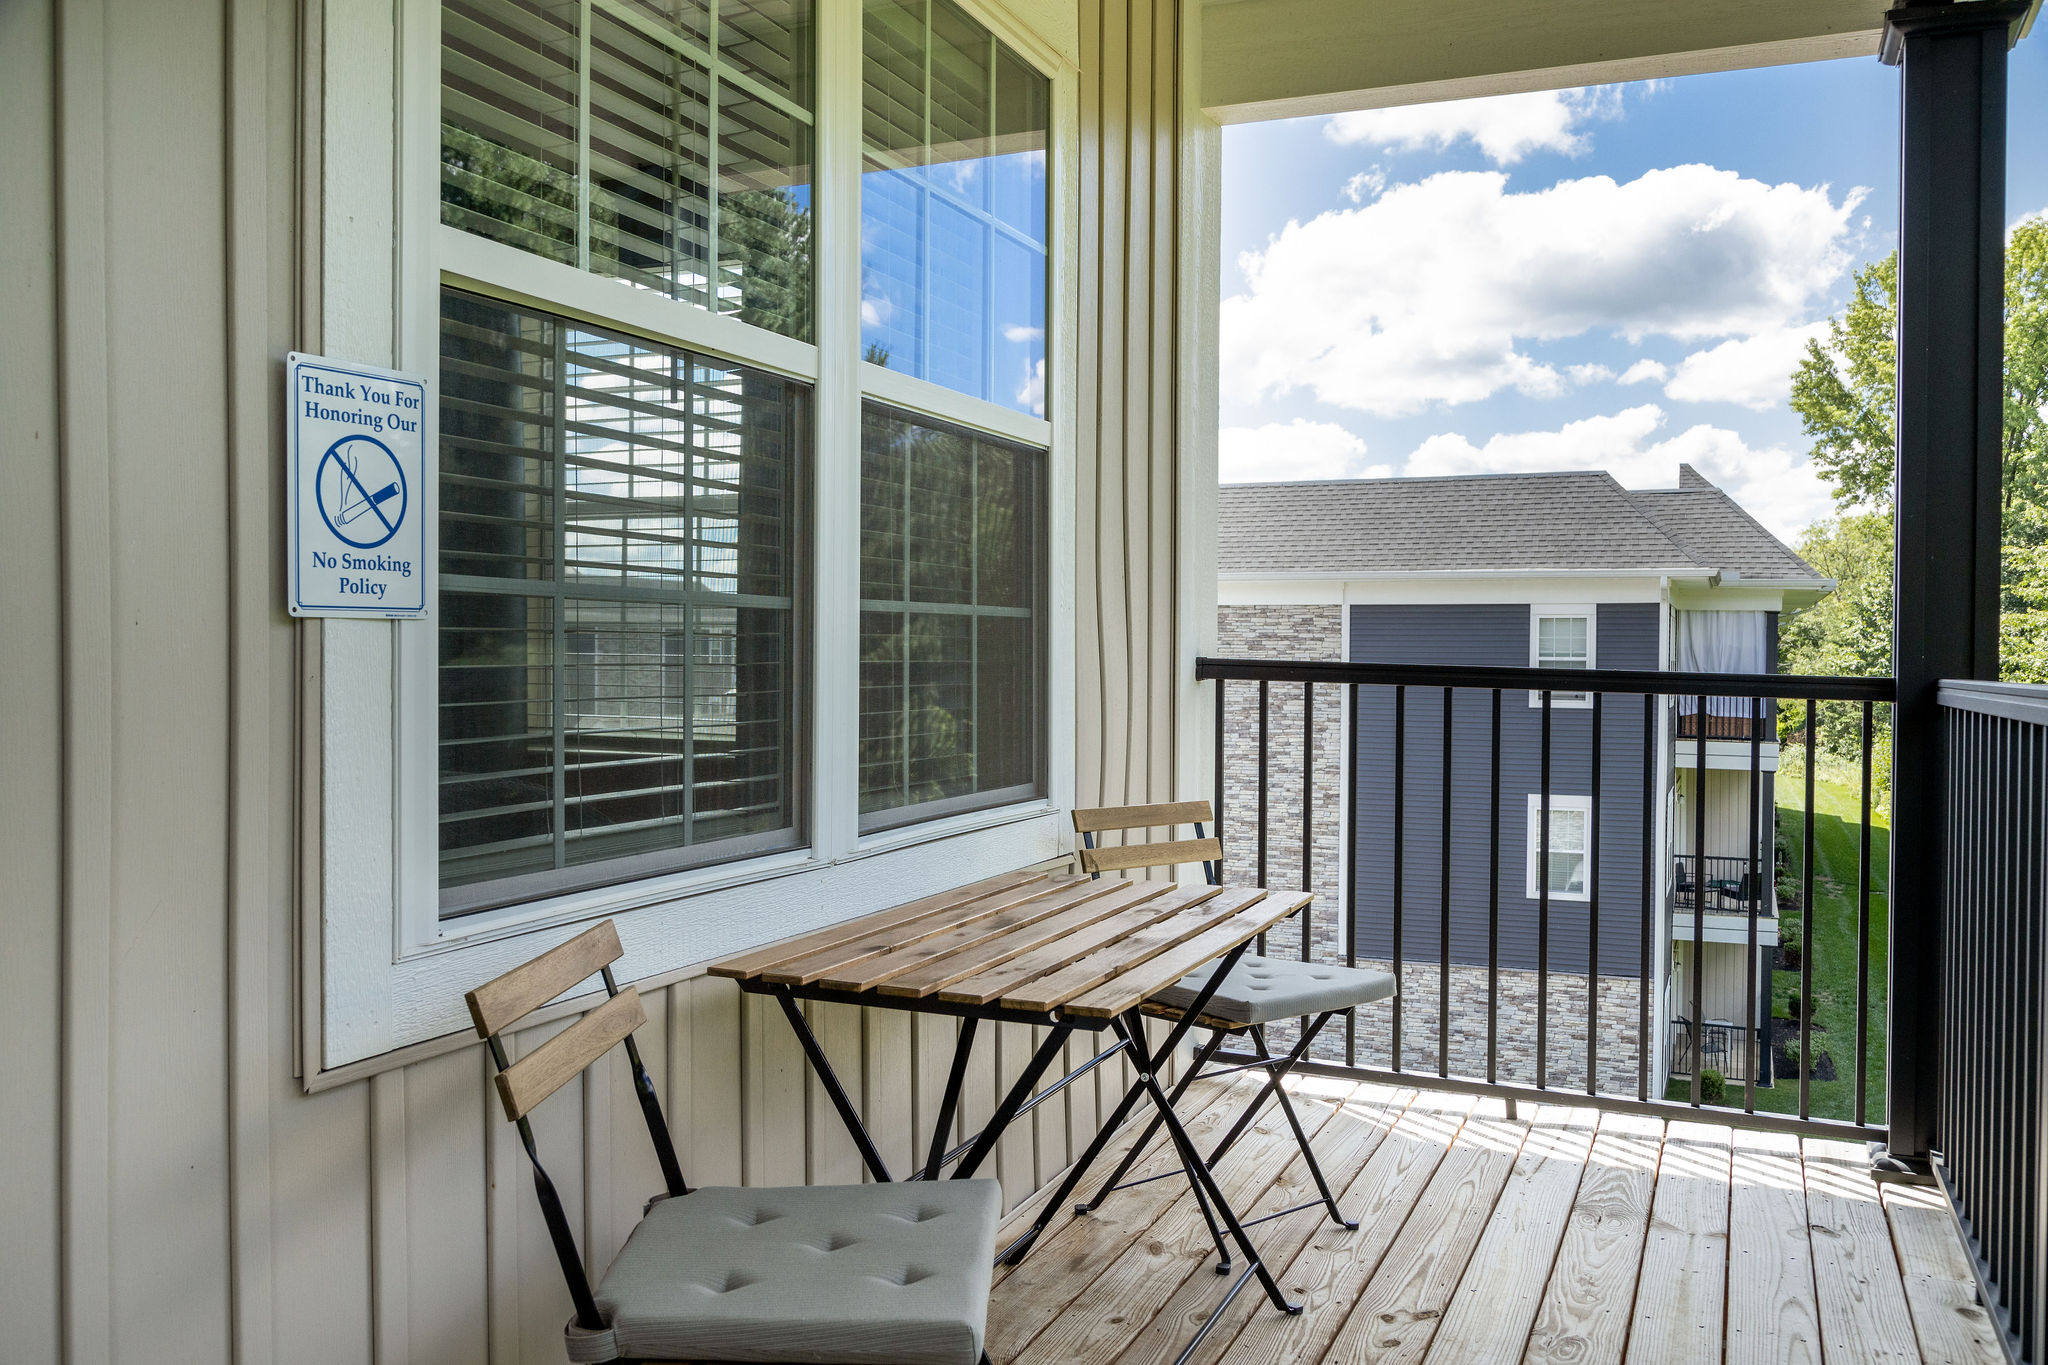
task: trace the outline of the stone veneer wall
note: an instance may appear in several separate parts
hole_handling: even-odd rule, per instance
[[[1310,928],[1312,956],[1325,962],[1342,962],[1342,687],[1317,686],[1314,707],[1314,792]],[[1276,682],[1268,691],[1267,838],[1265,884],[1277,888],[1301,887],[1303,688]],[[1340,661],[1344,656],[1343,608],[1338,605],[1226,605],[1218,608],[1219,657]],[[1258,885],[1258,684],[1233,681],[1226,695],[1224,751],[1225,882]],[[1601,977],[1598,992],[1600,1090],[1633,1095],[1637,1087],[1640,982],[1628,977]],[[1547,1084],[1557,1088],[1584,1088],[1589,994],[1585,975],[1552,973],[1546,1032]],[[1496,1076],[1501,1082],[1536,1083],[1536,974],[1525,970],[1502,969],[1495,1028]],[[1486,1077],[1488,975],[1485,966],[1452,965],[1449,1073],[1478,1078]],[[1406,962],[1404,966],[1401,1012],[1403,1068],[1432,1073],[1438,1070],[1440,971],[1435,963]],[[1391,1063],[1393,1005],[1382,1001],[1358,1012],[1357,1062],[1384,1068]],[[1312,1048],[1318,1058],[1341,1061],[1345,1055],[1345,1022],[1334,1018]],[[1272,956],[1300,956],[1299,921],[1288,921],[1268,941]],[[1275,1049],[1291,1045],[1292,1026],[1268,1030]],[[1391,972],[1391,962],[1361,960],[1360,965]]]

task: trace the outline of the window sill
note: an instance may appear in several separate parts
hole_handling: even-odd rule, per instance
[[[1052,815],[1055,809],[1049,798],[1039,797],[1023,802],[983,809],[877,831],[859,838],[853,850],[839,861],[852,861],[984,829]]]

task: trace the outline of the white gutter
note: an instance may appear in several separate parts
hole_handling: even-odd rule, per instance
[[[1719,571],[1691,566],[1680,568],[1626,568],[1604,569],[1570,568],[1532,568],[1413,571],[1352,571],[1330,567],[1279,572],[1223,571],[1218,576],[1221,581],[1253,582],[1350,581],[1392,581],[1479,580],[1530,578],[1635,578],[1659,575],[1669,578],[1718,582]],[[1771,586],[1758,581],[1755,586]]]

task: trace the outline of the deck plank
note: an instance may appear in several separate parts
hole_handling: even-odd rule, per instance
[[[1728,1236],[1727,1227],[1732,1133],[1724,1126],[1674,1121],[1665,1136],[1640,1274],[1643,1290],[1637,1294],[1625,1359],[1633,1365],[1681,1365],[1682,1361],[1716,1365],[1722,1360]]]
[[[1089,1215],[1077,1217],[1064,1212],[1019,1265],[1001,1282],[1002,1293],[991,1301],[985,1349],[993,1361],[1011,1362],[1086,1289],[1096,1276],[1164,1215],[1187,1190],[1185,1178],[1168,1178],[1120,1191]],[[1250,1076],[1240,1076],[1199,1113],[1189,1114],[1183,1103],[1183,1124],[1201,1150],[1215,1142],[1258,1086]],[[1162,1132],[1128,1176],[1133,1179],[1178,1170],[1178,1160]],[[1083,1196],[1090,1195],[1115,1167],[1100,1160],[1080,1189]]]
[[[1192,1360],[1207,1365],[1291,1365],[1322,1360],[1355,1300],[1382,1263],[1416,1203],[1451,1148],[1475,1104],[1473,1097],[1425,1090],[1412,1101],[1357,1176],[1340,1195],[1340,1207],[1361,1225],[1354,1231],[1318,1221],[1310,1239],[1278,1277],[1285,1293],[1304,1306],[1301,1315],[1275,1313],[1261,1298],[1241,1294]]]
[[[1336,1108],[1315,1139],[1315,1152],[1332,1189],[1342,1193],[1357,1177],[1416,1094],[1367,1083],[1344,1096],[1344,1082],[1306,1078],[1290,1087],[1307,1124],[1307,1105],[1332,1105]],[[1117,1365],[1171,1365],[1206,1320],[1224,1289],[1217,1276],[1191,1273],[1117,1360]],[[1318,1230],[1338,1232],[1319,1205],[1259,1224],[1251,1231],[1266,1261],[1279,1277]],[[1240,1211],[1249,1222],[1319,1198],[1305,1164],[1296,1159],[1256,1203]],[[1220,1319],[1216,1330],[1234,1334],[1246,1314],[1269,1310],[1256,1285],[1248,1285],[1231,1307],[1239,1315]],[[1339,1201],[1348,1218],[1354,1210]]]
[[[1533,1365],[1618,1365],[1624,1354],[1663,1140],[1664,1122],[1652,1115],[1603,1114],[1523,1359]]]
[[[1191,1276],[1208,1281],[1212,1299],[1219,1297],[1228,1281],[1207,1272],[1217,1261],[1215,1243],[1193,1200],[1180,1199],[1140,1237],[1133,1240],[1014,1361],[1016,1365],[1106,1365],[1122,1353]],[[1247,1132],[1216,1166],[1216,1178],[1232,1208],[1244,1209],[1258,1202],[1284,1170],[1304,1169],[1293,1136],[1278,1105],[1268,1103]],[[1335,1106],[1302,1104],[1298,1110],[1312,1142],[1335,1110]],[[1240,1251],[1232,1246],[1235,1269],[1244,1267]]]
[[[1919,1351],[1896,1255],[1866,1150],[1860,1144],[1809,1138],[1803,1144],[1805,1182],[1824,1359],[1830,1365],[1844,1365],[1848,1362],[1918,1361]]]
[[[1501,1110],[1497,1101],[1486,1101],[1466,1124],[1333,1342],[1326,1357],[1360,1365],[1412,1365],[1423,1360],[1515,1164],[1531,1125],[1493,1115]]]
[[[1535,1112],[1521,1151],[1464,1274],[1481,1292],[1454,1296],[1426,1359],[1447,1365],[1512,1365],[1522,1358],[1584,1174],[1599,1117],[1597,1111],[1546,1105]]]
[[[1910,1311],[1923,1360],[1940,1365],[1997,1365],[2003,1358],[1995,1337],[1996,1328],[1979,1299],[1974,1275],[1945,1200],[1937,1190],[1893,1183],[1882,1186],[1881,1197],[1890,1225]]]
[[[1799,1139],[1794,1135],[1737,1130],[1732,1145],[1727,1312],[1726,1365],[1821,1365],[1821,1344]]]

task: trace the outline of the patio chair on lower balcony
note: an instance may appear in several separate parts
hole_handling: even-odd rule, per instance
[[[1397,983],[1390,973],[1246,954],[1231,970],[1196,1020],[1211,1032],[1171,1094],[1176,1102],[1196,1079],[1262,1068],[1268,1080],[1205,1159],[1210,1169],[1240,1139],[1269,1099],[1277,1099],[1317,1188],[1319,1199],[1265,1216],[1269,1219],[1323,1205],[1334,1222],[1349,1229],[1358,1225],[1342,1213],[1282,1081],[1307,1056],[1316,1037],[1332,1018],[1350,1009],[1396,995]],[[1083,842],[1080,864],[1091,875],[1200,862],[1210,884],[1220,883],[1222,840],[1203,834],[1214,815],[1207,800],[1150,805],[1075,810],[1072,821]],[[1208,985],[1207,973],[1196,973],[1154,996],[1145,1008],[1149,1014],[1178,1020]],[[1091,1200],[1075,1209],[1086,1214],[1118,1189],[1159,1126],[1157,1118]],[[1204,1070],[1227,1037],[1248,1035],[1259,1059],[1233,1066]],[[1266,1035],[1267,1025],[1293,1019],[1305,1021],[1298,1039],[1284,1057],[1273,1057]],[[1195,839],[1131,843],[1130,831],[1175,827],[1191,823]],[[1206,1205],[1202,1206],[1219,1253],[1218,1274],[1231,1269],[1230,1246]],[[1096,834],[1121,831],[1125,842],[1098,848]]]
[[[491,1049],[499,1095],[532,1164],[537,1196],[576,1311],[564,1334],[571,1362],[637,1361],[804,1362],[831,1365],[988,1365],[983,1349],[1001,1195],[997,1182],[981,1180],[804,1187],[690,1189],[684,1181],[659,1103],[632,1036],[645,1017],[635,987],[618,988],[610,967],[622,952],[614,926],[609,920],[466,995],[475,1028]],[[528,1114],[622,1042],[667,1189],[653,1198],[593,1292],[562,1205],[539,1159]],[[502,1035],[519,1019],[597,973],[610,998],[518,1061],[508,1061]]]

